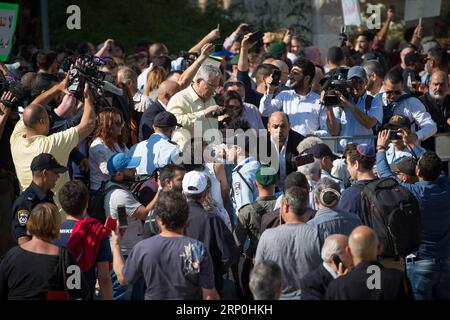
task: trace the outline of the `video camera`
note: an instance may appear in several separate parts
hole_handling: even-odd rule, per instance
[[[0,77],[0,95],[7,91],[10,91],[15,99],[14,101],[4,100],[0,100],[0,102],[8,108],[15,110],[21,105],[25,105],[25,103],[30,97],[30,89],[21,84],[19,81],[8,81],[2,74]]]
[[[99,98],[104,97],[106,91],[120,96],[123,95],[123,90],[111,83],[112,79],[108,77],[108,74],[99,70],[100,67],[106,65],[106,61],[100,57],[85,55],[79,55],[76,59],[70,72],[69,78],[68,91],[74,95],[78,100],[82,100],[84,88],[86,82],[93,90],[92,91],[97,93],[96,100]]]
[[[328,75],[320,81],[320,85],[321,84],[325,93],[324,100],[323,102],[325,106],[332,106],[339,105],[340,101],[339,97],[334,93],[337,91],[341,93],[344,97],[349,98],[349,93],[351,88],[346,76],[346,72],[344,72],[349,70],[340,69]]]

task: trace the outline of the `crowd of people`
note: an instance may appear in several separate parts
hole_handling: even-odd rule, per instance
[[[302,47],[302,41],[288,30],[260,34],[243,22],[223,42],[221,52],[214,49],[222,34],[215,28],[181,57],[172,57],[164,43],[140,43],[130,55],[110,38],[97,47],[88,42],[54,51],[23,45],[18,56],[0,67],[1,77],[8,84],[0,98],[0,255],[0,299],[102,299],[106,300],[181,299],[300,299],[304,300],[401,299],[450,299],[450,181],[435,149],[434,134],[450,132],[449,53],[436,39],[425,42],[421,24],[405,33],[405,40],[389,50],[385,44],[394,12],[390,8],[382,29],[361,31],[350,41],[330,47],[324,58],[317,47]],[[331,148],[324,137],[338,139],[336,151]],[[86,58],[94,65],[94,72],[87,73]],[[75,286],[66,280],[75,276],[79,278]],[[372,286],[368,285],[374,271],[377,277]]]

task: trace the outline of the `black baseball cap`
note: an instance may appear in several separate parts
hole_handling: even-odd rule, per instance
[[[408,128],[408,130],[411,126],[411,123],[408,117],[403,116],[398,114],[399,115],[394,115],[390,118],[389,122],[385,125],[385,129],[389,129]]]
[[[306,150],[305,151],[306,154],[312,154],[315,158],[320,159],[324,157],[328,156],[334,159],[338,159],[340,157],[336,155],[332,152],[332,151],[327,144],[321,143],[319,143]]]
[[[156,127],[161,128],[173,127],[175,126],[182,127],[181,125],[177,123],[177,119],[176,118],[173,114],[167,111],[162,111],[156,115],[153,125]]]
[[[30,168],[31,168],[31,171],[41,171],[45,169],[48,170],[52,171],[56,173],[63,173],[67,171],[67,168],[59,164],[52,154],[45,153],[41,153],[41,154],[37,156],[32,160]]]

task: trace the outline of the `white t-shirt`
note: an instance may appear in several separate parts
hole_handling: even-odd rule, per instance
[[[129,150],[126,146],[122,149],[117,143],[114,146],[114,150],[109,149],[105,144],[101,138],[97,137],[90,146],[89,151],[89,157],[90,179],[90,190],[98,190],[100,187],[102,182],[110,179],[110,177],[107,168],[107,162],[111,156],[117,153],[123,152],[127,152]]]
[[[109,216],[114,219],[118,219],[118,206],[124,206],[128,217],[128,226],[124,235],[121,241],[121,251],[123,255],[127,256],[135,245],[140,241],[144,239],[143,234],[143,221],[132,216],[141,205],[142,204],[135,199],[130,191],[120,188],[107,193],[105,196],[104,205],[106,216]],[[109,188],[114,182],[108,182],[105,188]]]

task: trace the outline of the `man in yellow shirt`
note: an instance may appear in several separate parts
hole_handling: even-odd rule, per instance
[[[187,88],[179,92],[172,97],[168,104],[168,111],[175,115],[178,123],[183,126],[175,132],[172,140],[183,147],[186,142],[195,137],[203,137],[206,131],[210,129],[218,130],[218,122],[216,118],[225,111],[225,108],[217,105],[213,97],[219,85],[221,74],[220,69],[210,64],[203,64],[197,73],[192,84]]]
[[[52,134],[48,136],[50,121],[45,106],[54,96],[66,88],[67,78],[39,96],[29,105],[24,110],[23,119],[18,122],[10,138],[12,156],[20,186],[22,191],[29,186],[32,180],[32,173],[30,170],[30,165],[33,158],[42,153],[48,153],[54,156],[57,162],[67,167],[70,152],[77,146],[79,142],[87,137],[93,130],[95,126],[95,115],[93,98],[87,86],[84,91],[84,108],[82,117],[80,123],[76,126],[63,131]],[[69,180],[69,176],[67,172],[60,176],[53,191],[56,195],[63,184]]]

